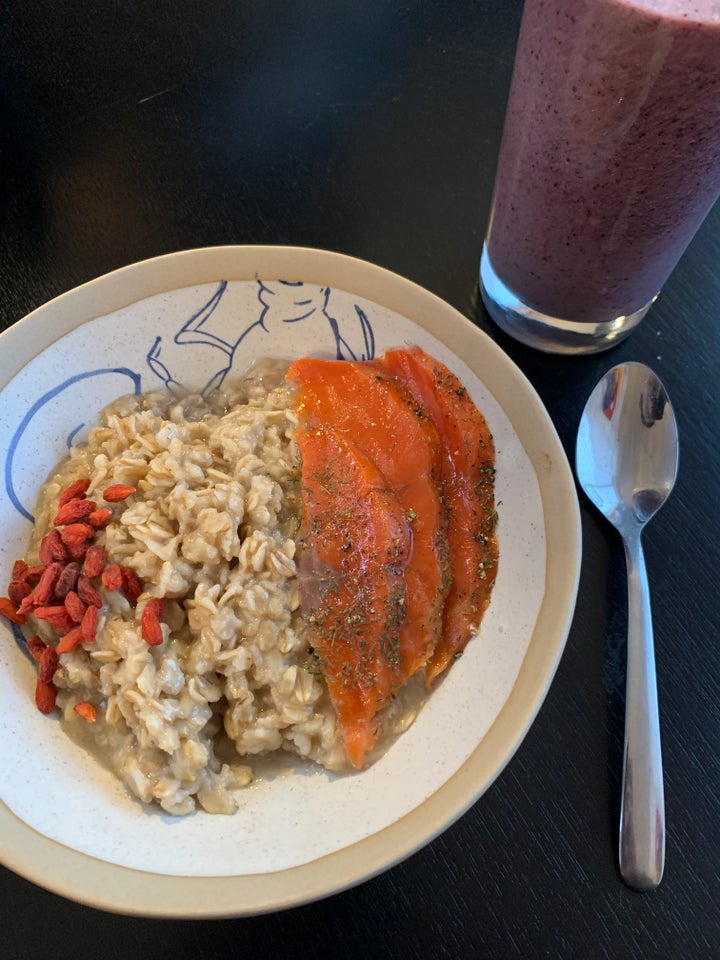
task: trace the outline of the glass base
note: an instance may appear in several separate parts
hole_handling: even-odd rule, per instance
[[[544,352],[560,354],[588,354],[600,352],[611,348],[627,337],[639,324],[656,298],[635,312],[613,318],[603,322],[582,322],[566,320],[542,313],[526,305],[500,279],[493,269],[484,244],[480,268],[480,291],[483,302],[489,314],[499,327],[518,341]]]

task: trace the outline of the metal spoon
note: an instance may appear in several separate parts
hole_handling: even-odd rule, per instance
[[[663,874],[665,849],[665,820],[662,764],[652,624],[648,582],[641,540],[643,527],[670,495],[677,475],[678,441],[675,417],[663,385],[653,371],[641,363],[624,363],[611,369],[596,386],[586,404],[579,427],[576,450],[576,466],[579,483],[592,501],[623,537],[627,567],[628,597],[628,624],[625,735],[619,845],[619,868],[626,885],[643,892],[657,887]]]

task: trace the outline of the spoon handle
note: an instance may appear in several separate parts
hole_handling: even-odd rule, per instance
[[[628,629],[625,734],[622,797],[619,842],[619,862],[621,875],[628,886],[641,891],[652,890],[660,884],[664,866],[665,844],[665,819],[662,763],[652,621],[648,580],[641,540],[641,527],[624,538],[628,588]]]

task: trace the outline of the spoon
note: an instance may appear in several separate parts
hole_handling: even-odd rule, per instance
[[[632,888],[643,892],[658,887],[663,874],[665,850],[665,819],[662,764],[652,623],[648,581],[641,540],[642,529],[670,495],[677,475],[678,441],[675,416],[663,386],[653,371],[643,364],[631,362],[615,366],[600,381],[588,399],[580,422],[576,450],[576,468],[579,482],[592,502],[623,537],[627,567],[628,621],[625,730],[622,795],[619,837],[619,866],[624,882]]]

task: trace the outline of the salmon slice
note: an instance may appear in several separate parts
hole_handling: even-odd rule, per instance
[[[291,364],[287,376],[302,386],[297,407],[301,420],[307,424],[330,424],[338,434],[353,442],[377,467],[411,522],[412,548],[405,570],[407,589],[407,608],[400,634],[400,682],[404,682],[427,663],[441,637],[443,608],[449,585],[449,556],[446,531],[446,512],[440,495],[441,445],[435,425],[409,391],[380,364],[372,362],[331,361],[305,358]]]
[[[302,459],[302,522],[299,534],[299,569],[302,595],[313,647],[320,660],[350,763],[361,770],[366,754],[378,738],[377,714],[390,700],[398,684],[400,628],[406,605],[406,590],[403,572],[410,550],[409,524],[405,513],[374,464],[351,443],[331,429],[298,430],[297,438]]]
[[[435,424],[443,448],[441,480],[444,500],[448,510],[448,540],[453,579],[444,607],[442,637],[425,669],[428,685],[459,655],[476,630],[489,603],[492,587],[497,574],[498,546],[494,531],[497,519],[494,500],[495,453],[493,439],[486,421],[457,377],[445,366],[418,348],[388,350],[382,361],[386,368],[401,379]]]

